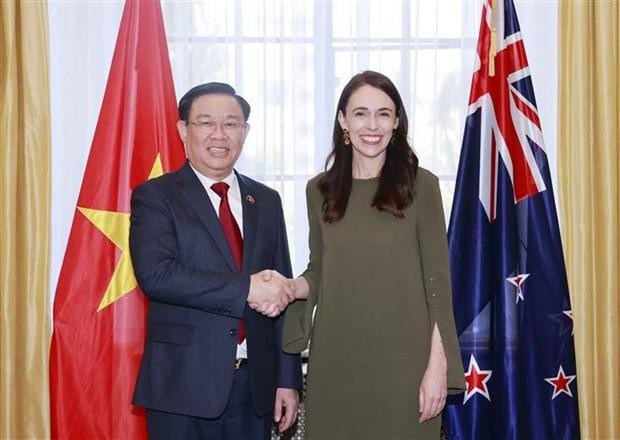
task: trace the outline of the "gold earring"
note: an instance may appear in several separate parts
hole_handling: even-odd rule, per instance
[[[351,143],[351,141],[349,133],[347,129],[343,129],[343,141],[345,145],[350,145]]]

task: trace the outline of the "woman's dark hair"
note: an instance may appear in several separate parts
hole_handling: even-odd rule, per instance
[[[381,211],[387,211],[399,218],[404,218],[403,210],[412,203],[418,166],[418,159],[407,141],[408,120],[401,97],[391,80],[381,73],[370,71],[365,71],[352,77],[343,90],[338,101],[333,131],[333,147],[326,161],[326,172],[318,181],[319,189],[324,198],[323,207],[323,220],[330,223],[340,220],[345,214],[352,187],[352,145],[344,145],[343,132],[338,120],[338,112],[346,113],[346,106],[351,95],[363,85],[369,85],[381,90],[389,96],[395,105],[398,124],[388,145],[386,152],[386,159],[379,177],[379,184],[371,205]]]

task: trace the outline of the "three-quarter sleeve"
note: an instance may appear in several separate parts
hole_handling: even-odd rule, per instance
[[[312,179],[307,185],[306,190],[307,208],[309,227],[309,262],[307,268],[302,275],[309,284],[309,294],[307,300],[297,300],[287,308],[284,327],[283,342],[283,350],[290,353],[299,353],[307,348],[311,335],[313,314],[314,308],[317,303],[321,285],[322,254],[323,250],[321,227],[321,196],[316,185],[316,179]]]
[[[431,325],[431,331],[437,323],[447,360],[448,370],[448,387],[451,392],[461,392],[464,388],[464,374],[457,336],[452,305],[451,278],[445,221],[439,183],[437,177],[424,170],[420,170],[418,178],[417,196],[420,197],[420,207],[418,227],[418,234],[420,245],[420,255],[422,263],[426,299]]]

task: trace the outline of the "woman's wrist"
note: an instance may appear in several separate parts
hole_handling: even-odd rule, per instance
[[[299,276],[293,280],[294,294],[296,299],[307,299],[309,292],[309,285],[307,281],[303,276]]]

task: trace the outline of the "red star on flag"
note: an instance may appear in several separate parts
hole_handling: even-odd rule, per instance
[[[571,390],[569,385],[576,379],[576,375],[565,375],[564,371],[561,365],[560,366],[556,377],[545,378],[545,381],[552,385],[554,388],[552,400],[556,398],[559,394],[564,393],[572,397],[573,397]]]
[[[523,274],[517,274],[516,276],[512,277],[506,278],[506,281],[510,282],[512,284],[516,287],[516,302],[514,303],[518,303],[520,298],[523,302],[524,301],[524,297],[522,291],[522,285],[525,280],[531,275],[527,273]]]
[[[492,370],[481,370],[479,367],[473,353],[470,357],[468,370],[465,374],[466,388],[463,404],[464,404],[476,393],[480,394],[490,401],[490,397],[487,385],[488,380],[491,378]]]

